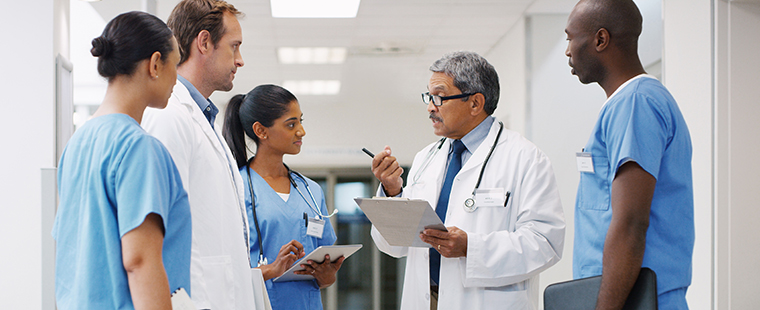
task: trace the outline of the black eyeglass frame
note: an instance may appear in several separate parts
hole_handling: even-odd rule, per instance
[[[463,98],[473,95],[477,93],[464,93],[456,95],[441,97],[443,96],[432,95],[428,92],[426,92],[421,94],[423,102],[427,105],[431,102],[432,102],[434,106],[438,107],[442,106],[443,102],[446,100],[456,99]],[[440,98],[440,103],[436,104],[435,97]]]

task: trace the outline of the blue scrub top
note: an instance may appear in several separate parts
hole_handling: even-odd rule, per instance
[[[683,117],[675,101],[667,90],[658,80],[644,76],[631,81],[610,98],[601,111],[599,118],[584,150],[592,154],[594,173],[582,172],[576,199],[574,252],[573,257],[573,278],[583,278],[602,274],[602,253],[612,214],[611,203],[611,185],[619,167],[629,161],[634,161],[647,172],[656,178],[656,185],[650,211],[650,223],[647,233],[643,267],[648,267],[656,272],[658,292],[661,296],[669,291],[682,289],[682,296],[691,282],[692,255],[694,243],[693,197],[691,164],[692,150],[689,132]],[[680,309],[686,306],[684,297],[676,299],[660,298],[660,309]],[[673,304],[662,304],[667,300],[675,300]]]
[[[145,132],[134,119],[124,114],[110,114],[91,119],[71,137],[59,162],[58,183],[60,201],[52,234],[57,241],[56,256],[56,297],[58,309],[134,309],[130,293],[127,276],[122,260],[121,237],[143,223],[146,216],[151,213],[159,215],[163,222],[164,234],[162,257],[171,292],[181,287],[190,292],[191,215],[186,193],[183,188],[179,174],[169,153],[159,141]]]
[[[307,204],[314,204],[306,189],[307,184],[319,206],[320,212],[324,215],[328,214],[323,192],[317,183],[308,178],[302,179],[294,174],[290,174],[305,197],[291,184],[289,197],[286,203],[269,185],[264,179],[251,169],[251,180],[254,186],[254,194],[256,198],[256,212],[264,246],[264,254],[270,264],[274,262],[281,247],[292,240],[296,240],[303,244],[306,255],[320,246],[327,245],[333,245],[337,239],[333,228],[328,218],[324,218],[326,222],[322,239],[306,235],[307,228],[303,216],[304,211],[312,219],[316,214]],[[266,281],[267,289],[273,309],[322,309],[320,290],[315,280],[304,281],[274,282],[270,279]],[[259,246],[251,202],[247,170],[244,166],[240,171],[245,184],[246,206],[250,229],[250,256],[252,265],[259,261]]]

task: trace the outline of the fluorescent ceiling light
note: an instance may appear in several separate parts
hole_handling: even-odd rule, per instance
[[[278,56],[280,63],[285,64],[341,64],[345,62],[347,52],[346,48],[340,47],[335,47],[331,48],[325,47],[301,47],[297,48],[291,47],[282,47],[278,49]]]
[[[283,82],[283,87],[297,95],[335,95],[339,93],[341,84],[339,80],[287,80]]]
[[[270,0],[272,17],[279,18],[355,18],[359,9],[360,0]]]

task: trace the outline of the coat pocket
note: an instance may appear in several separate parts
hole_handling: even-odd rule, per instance
[[[204,275],[204,279],[206,282],[207,295],[212,309],[234,309],[235,299],[234,279],[231,260],[231,256],[210,256],[201,258]]]

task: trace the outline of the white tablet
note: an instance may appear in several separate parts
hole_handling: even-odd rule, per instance
[[[319,247],[298,261],[293,265],[282,275],[274,279],[273,282],[297,281],[302,280],[311,280],[315,278],[311,275],[303,275],[293,273],[296,271],[304,270],[305,268],[301,267],[301,264],[306,264],[309,259],[319,263],[323,262],[325,255],[330,255],[330,259],[334,262],[342,256],[347,258],[357,251],[362,248],[362,244],[354,244],[352,245],[344,245],[322,246]]]

